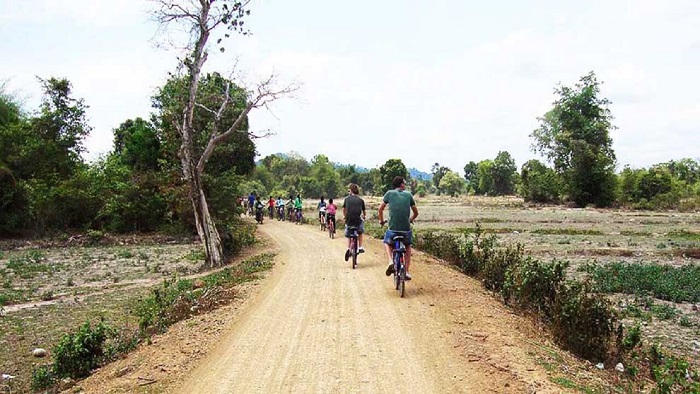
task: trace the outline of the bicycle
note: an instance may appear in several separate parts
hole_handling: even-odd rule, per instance
[[[264,217],[263,208],[256,208],[256,212],[255,217],[258,224],[263,224]]]
[[[319,215],[319,219],[321,231],[325,231],[326,229],[326,216],[325,212],[320,212]]]
[[[347,229],[349,235],[350,241],[349,239],[350,245],[350,252],[352,259],[352,268],[355,269],[357,265],[358,249],[358,236],[357,227],[353,226],[349,226]]]
[[[279,206],[277,209],[278,221],[284,221],[285,219],[285,210],[284,206]]]
[[[268,206],[269,219],[272,220],[274,219],[274,210],[273,206]]]
[[[327,228],[329,233],[329,237],[332,239],[334,239],[335,231],[335,227],[334,222],[329,214],[328,216],[327,214]]]
[[[406,248],[404,243],[405,237],[399,234],[392,237],[392,252],[394,267],[394,282],[395,288],[399,291],[400,297],[404,297],[405,292],[406,272],[404,256],[405,258]]]

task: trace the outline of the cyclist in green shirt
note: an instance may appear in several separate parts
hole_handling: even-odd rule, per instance
[[[394,272],[394,265],[392,259],[392,238],[396,235],[403,235],[405,238],[404,243],[406,247],[405,259],[406,275],[407,280],[412,279],[409,273],[411,258],[411,249],[412,237],[411,224],[418,215],[418,210],[416,206],[415,201],[411,193],[405,190],[405,181],[403,177],[398,176],[393,179],[392,185],[394,189],[388,191],[384,196],[378,212],[378,217],[382,226],[385,223],[383,214],[387,204],[389,207],[389,227],[385,234],[384,239],[385,249],[390,262],[385,273],[388,277]]]

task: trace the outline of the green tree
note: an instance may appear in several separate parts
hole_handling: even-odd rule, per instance
[[[381,179],[380,190],[374,190],[382,194],[392,188],[392,183],[393,179],[397,176],[401,176],[408,181],[408,177],[409,173],[406,167],[400,159],[388,159],[381,167],[380,165],[379,171]]]
[[[544,164],[537,160],[533,159],[525,163],[521,169],[521,188],[520,192],[525,201],[539,202],[542,203],[557,202],[559,199],[559,181],[558,176],[554,170],[545,166]]]
[[[476,193],[478,186],[478,166],[476,162],[471,161],[464,166],[464,177],[467,183],[467,188],[471,189],[472,191]]]
[[[457,196],[461,194],[464,190],[466,186],[465,180],[456,173],[452,171],[448,170],[441,178],[439,186],[439,189],[445,193],[451,196]]]
[[[494,190],[497,195],[509,195],[514,193],[515,189],[515,182],[517,174],[517,167],[514,160],[507,151],[500,151],[497,155],[493,162],[493,168]]]
[[[329,197],[339,197],[342,190],[340,176],[328,158],[324,155],[319,154],[312,159],[311,166],[311,176],[319,183],[319,193],[311,195],[305,192],[305,196],[317,198],[321,195]]]
[[[437,162],[431,167],[431,171],[433,184],[439,193],[443,191],[440,187],[440,182],[442,178],[446,173],[450,171],[450,169],[444,166],[442,166]]]
[[[137,171],[152,170],[156,170],[159,168],[160,148],[160,143],[155,126],[139,117],[134,120],[130,119],[124,122],[117,128],[113,130],[114,138],[114,153],[120,157],[124,163]]]
[[[223,94],[216,95],[220,98],[215,107],[208,107],[198,101],[200,97],[199,85],[203,67],[209,56],[209,38],[222,28],[239,33],[247,34],[243,27],[244,19],[250,13],[246,8],[248,2],[243,3],[236,0],[202,0],[198,2],[181,3],[175,0],[162,0],[158,3],[160,8],[154,12],[154,16],[163,27],[168,27],[172,22],[189,32],[187,54],[181,64],[185,70],[186,92],[182,99],[181,111],[168,114],[177,132],[178,150],[183,177],[187,184],[198,234],[205,248],[207,267],[216,267],[224,264],[224,257],[220,235],[210,211],[203,178],[206,166],[216,149],[235,134],[249,132],[244,125],[247,121],[247,115],[252,109],[266,106],[272,101],[290,93],[292,89],[288,88],[276,90],[272,76],[251,89],[246,90],[238,89],[227,83]],[[238,102],[246,103],[240,113],[232,123],[224,122],[226,109]],[[195,121],[195,111],[198,107],[208,113],[209,131],[201,130]],[[207,140],[203,150],[199,151],[197,141]],[[223,51],[220,38],[216,44]],[[230,36],[225,32],[224,37]]]
[[[561,175],[570,199],[580,206],[585,206],[591,203],[601,206],[608,206],[613,202],[616,186],[616,179],[614,171],[616,160],[609,132],[613,127],[611,123],[613,118],[608,107],[610,103],[607,99],[598,97],[600,93],[600,84],[597,80],[595,74],[592,72],[582,78],[573,88],[559,85],[554,91],[560,98],[553,103],[553,109],[539,119],[540,127],[532,132],[531,136],[534,140],[533,150],[543,154],[553,164],[556,171]]]
[[[477,174],[478,184],[475,189],[475,193],[480,194],[484,194],[491,195],[495,194],[495,184],[493,175],[494,173],[494,164],[492,160],[483,160],[478,163],[477,168]]]

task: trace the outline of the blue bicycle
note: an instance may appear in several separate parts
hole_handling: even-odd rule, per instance
[[[358,236],[357,227],[353,226],[349,226],[347,230],[349,235],[350,241],[350,246],[349,251],[352,258],[352,268],[355,269],[357,265],[358,247]]]
[[[404,259],[406,251],[406,247],[404,243],[405,237],[399,234],[392,237],[392,249],[394,268],[394,272],[393,272],[395,288],[399,291],[400,297],[404,297],[405,292],[406,274],[405,260]]]

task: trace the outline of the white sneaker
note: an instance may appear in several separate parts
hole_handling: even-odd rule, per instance
[[[358,254],[360,253],[364,253],[365,251],[364,247],[359,247],[358,250]]]

